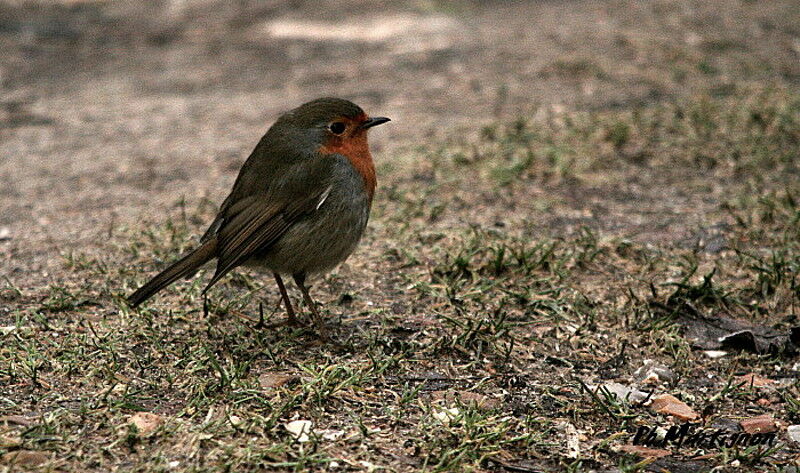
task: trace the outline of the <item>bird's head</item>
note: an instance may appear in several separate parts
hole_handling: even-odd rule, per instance
[[[308,147],[308,152],[334,156],[344,156],[363,179],[368,197],[371,203],[376,185],[376,174],[367,141],[367,133],[370,128],[391,121],[385,117],[370,117],[357,105],[347,100],[336,98],[321,98],[302,105],[282,115],[269,132],[282,135],[282,141],[286,143],[302,143]]]
[[[385,117],[370,117],[357,105],[345,99],[333,98],[321,98],[306,103],[286,113],[274,125],[284,131],[291,130],[291,134],[301,134],[305,140],[313,142],[317,151],[325,153],[338,153],[350,157],[347,153],[365,149],[367,145],[366,137],[368,129],[391,120]]]

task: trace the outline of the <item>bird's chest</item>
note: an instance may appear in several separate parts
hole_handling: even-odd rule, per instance
[[[320,218],[331,226],[351,228],[357,231],[359,237],[367,223],[372,200],[367,186],[361,173],[344,157],[339,157],[335,167],[329,193],[325,200],[316,211],[320,213]],[[337,228],[342,232],[346,228]]]
[[[360,186],[366,193],[369,200],[371,201],[377,184],[376,173],[374,165],[366,138],[366,133],[357,137],[346,140],[333,139],[319,150],[324,154],[333,155],[344,157],[347,160],[341,164],[352,168],[360,178],[362,185]]]

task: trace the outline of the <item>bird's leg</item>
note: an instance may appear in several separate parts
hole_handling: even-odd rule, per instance
[[[288,319],[288,324],[294,326],[301,325],[297,319],[286,289],[281,277],[277,272],[274,273],[275,280],[279,288],[280,293],[285,306],[287,311]]]
[[[262,329],[266,327],[266,324],[264,323],[264,319],[263,302],[259,302],[259,320],[255,326],[254,325],[254,329],[258,330]]]
[[[311,311],[313,319],[319,335],[324,341],[330,341],[330,337],[328,335],[327,330],[313,300],[310,295],[304,283],[305,281],[305,274],[301,273],[293,275],[295,282],[301,291],[305,302]]]

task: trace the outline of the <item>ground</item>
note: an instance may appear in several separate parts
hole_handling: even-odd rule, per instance
[[[795,1],[355,1],[130,2],[0,0],[0,414],[0,471],[509,471],[796,471],[800,448],[789,434],[800,421],[798,322],[800,251],[800,12]],[[370,135],[380,181],[368,230],[357,252],[333,273],[314,281],[312,291],[339,343],[323,343],[310,328],[256,328],[261,312],[271,323],[285,320],[270,276],[238,270],[211,291],[205,305],[200,293],[209,272],[170,287],[136,311],[123,298],[199,239],[252,147],[280,112],[325,94],[344,97],[393,120]],[[773,445],[632,445],[637,429],[683,424],[735,434],[776,430]]]

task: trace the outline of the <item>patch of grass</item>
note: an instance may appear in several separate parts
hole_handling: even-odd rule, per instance
[[[434,407],[427,411],[424,420],[420,423],[415,447],[423,452],[424,460],[421,468],[428,471],[453,471],[468,467],[479,468],[495,455],[510,447],[527,448],[534,444],[537,439],[525,421],[508,417],[498,416],[488,411],[462,404],[457,407],[438,410]]]
[[[64,252],[65,276],[38,288],[20,287],[10,273],[0,295],[0,416],[21,416],[20,424],[0,420],[1,454],[23,450],[45,452],[57,460],[46,467],[77,471],[106,471],[130,463],[141,471],[385,470],[404,471],[487,471],[497,468],[615,468],[639,472],[648,463],[618,452],[636,425],[669,425],[669,420],[644,405],[620,401],[603,388],[590,395],[581,386],[616,382],[649,392],[676,393],[709,421],[733,422],[760,412],[794,423],[800,413],[798,383],[782,382],[773,392],[735,381],[751,371],[775,380],[792,371],[790,358],[736,352],[714,360],[692,346],[670,312],[654,309],[654,301],[670,308],[689,304],[706,314],[725,314],[786,330],[797,324],[800,221],[795,153],[800,135],[797,96],[775,89],[615,111],[539,113],[407,151],[414,166],[390,168],[363,245],[349,263],[331,276],[315,281],[313,290],[342,344],[321,344],[308,329],[281,326],[255,330],[261,310],[270,323],[283,320],[276,289],[263,277],[243,270],[223,280],[205,302],[199,297],[205,275],[176,284],[135,312],[124,304],[123,295],[190,246],[214,211],[205,201],[176,203],[168,221],[114,229],[101,253]],[[677,238],[654,241],[603,223],[630,214],[646,223],[657,218],[635,189],[657,184],[670,213],[683,193],[715,197],[715,206],[686,200],[718,228],[721,243],[713,249]],[[734,460],[755,467],[790,462],[796,447],[722,451],[707,462],[720,467]],[[673,376],[644,386],[635,374],[647,358],[664,365]],[[138,410],[155,414],[162,422],[149,433],[129,423]],[[312,422],[308,442],[298,442],[285,427],[293,419]],[[565,425],[574,426],[580,449],[578,459],[567,455]],[[684,212],[657,229],[659,236],[692,212]]]

